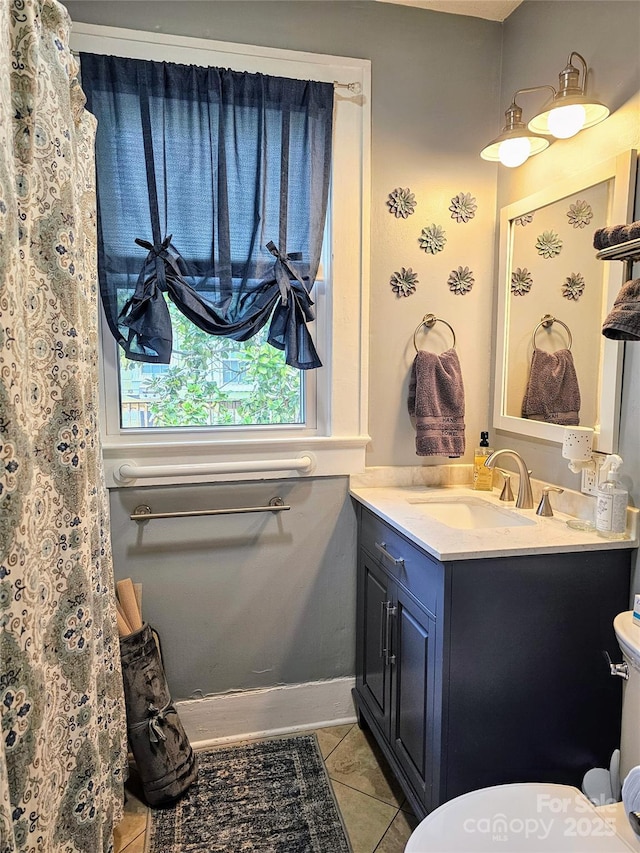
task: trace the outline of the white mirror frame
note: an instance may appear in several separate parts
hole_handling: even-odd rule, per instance
[[[557,182],[541,191],[502,208],[500,216],[498,303],[496,334],[496,357],[493,428],[524,436],[562,443],[564,426],[506,415],[506,393],[510,290],[514,235],[513,221],[518,217],[610,179],[614,182],[609,225],[628,223],[632,219],[637,159],[636,150],[631,150],[593,166],[583,172]],[[595,425],[593,449],[606,453],[617,452],[621,396],[623,343],[602,337],[602,356],[600,360],[599,394],[599,413],[600,423]],[[602,320],[606,317],[624,280],[625,264],[606,260],[603,280],[604,292]]]

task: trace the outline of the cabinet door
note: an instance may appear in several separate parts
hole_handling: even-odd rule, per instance
[[[435,621],[398,585],[393,590],[395,607],[391,664],[391,744],[398,760],[422,802],[426,803],[429,799],[434,758],[432,748],[435,659]]]
[[[358,590],[357,665],[357,685],[358,691],[374,719],[387,738],[389,731],[389,709],[390,689],[388,659],[388,642],[391,638],[389,614],[390,602],[389,580],[387,574],[362,548],[359,557]]]

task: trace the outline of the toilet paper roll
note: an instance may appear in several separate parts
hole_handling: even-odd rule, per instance
[[[630,823],[635,832],[639,833],[640,825],[635,815],[640,813],[640,766],[636,766],[629,772],[624,781],[622,788],[622,796],[625,812],[629,818]]]

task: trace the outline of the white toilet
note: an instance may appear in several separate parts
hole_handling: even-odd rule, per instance
[[[404,853],[494,853],[498,851],[540,853],[640,853],[640,838],[632,829],[621,801],[597,806],[576,787],[548,783],[517,783],[482,789],[458,797],[442,805],[424,819],[410,837]],[[621,782],[633,767],[640,765],[640,628],[632,623],[632,610],[619,614],[614,621],[614,628],[629,675],[623,686],[623,704],[619,778]],[[619,782],[600,769],[604,792],[619,791]],[[618,771],[615,757],[612,761],[612,776]],[[593,782],[596,777],[591,770],[585,777]]]

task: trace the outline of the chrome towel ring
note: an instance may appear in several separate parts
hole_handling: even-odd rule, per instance
[[[414,347],[417,353],[418,351],[416,336],[423,326],[428,329],[433,327],[436,322],[441,322],[449,328],[453,337],[453,342],[452,347],[455,348],[456,340],[455,332],[450,324],[446,321],[437,317],[431,313],[429,313],[424,316],[422,320],[415,330],[413,338]]]
[[[572,344],[572,335],[570,329],[564,322],[549,314],[545,314],[541,319],[541,320],[535,328],[532,335],[532,345],[535,350],[536,346],[535,339],[536,334],[541,327],[548,328],[555,322],[562,326],[566,331],[568,335],[568,344],[567,349],[571,350]]]

